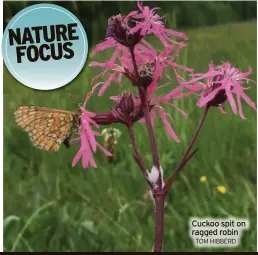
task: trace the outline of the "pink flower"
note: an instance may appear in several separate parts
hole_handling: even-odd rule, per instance
[[[116,64],[114,58],[111,58],[109,61],[105,62],[93,62],[88,65],[92,67],[97,67],[104,68],[104,71],[103,71],[98,74],[93,78],[91,83],[93,86],[93,90],[94,90],[101,85],[101,89],[99,91],[98,96],[102,96],[106,90],[112,83],[113,82],[118,83],[116,84],[121,85],[121,80],[123,75],[134,75],[130,72],[133,72],[132,59],[131,61],[130,55],[127,49],[122,47],[121,51],[123,54],[123,56],[120,56],[119,59],[120,64]],[[105,82],[98,82],[94,84],[95,81],[100,78],[102,78],[107,75],[107,78],[105,77]],[[116,58],[119,57],[116,55],[112,55]]]
[[[155,96],[154,93],[149,93],[148,91],[148,100],[150,115],[151,120],[153,127],[155,118],[159,116],[164,125],[168,135],[178,143],[180,143],[180,141],[175,132],[170,121],[174,121],[173,120],[170,114],[166,112],[165,111],[161,104],[163,104],[176,109],[177,110],[186,118],[188,118],[188,115],[174,104],[170,102],[170,100],[176,98],[180,98],[184,96],[187,96],[189,94],[182,94],[179,92],[174,93],[173,91],[163,96]],[[136,109],[141,106],[141,101],[139,97],[138,96],[134,96],[130,95],[133,97],[134,104]],[[143,112],[138,112],[137,116],[140,117],[139,122],[144,123],[145,123],[145,118],[141,118],[143,117]],[[119,97],[112,96],[111,99],[118,102],[122,99]],[[162,88],[168,85],[168,83],[159,87],[158,89]]]
[[[184,34],[170,29],[166,29],[163,22],[161,21],[162,17],[155,13],[155,10],[159,9],[158,7],[151,9],[147,6],[143,6],[142,2],[141,1],[137,1],[139,12],[138,11],[134,11],[128,14],[127,18],[128,17],[135,19],[136,24],[130,31],[132,34],[137,32],[140,31],[140,33],[143,37],[150,34],[154,34],[162,43],[165,47],[169,47],[169,43],[178,44],[178,42],[177,42],[170,37],[173,36],[179,37],[185,40],[188,40],[187,36]]]
[[[118,121],[119,122],[129,126],[143,117],[142,105],[141,104],[139,98],[135,96],[130,93],[123,93],[122,95],[118,96],[112,96],[111,99],[117,102],[116,106],[110,110],[112,113]]]
[[[187,119],[188,117],[187,113],[183,111],[183,110],[176,106],[176,104],[172,103],[171,100],[176,98],[180,98],[188,95],[189,94],[184,94],[177,92],[178,93],[173,93],[173,89],[172,91],[162,96],[156,96],[152,93],[153,94],[149,93],[149,105],[152,106],[150,113],[150,117],[153,125],[154,125],[154,120],[157,115],[160,117],[164,125],[168,135],[170,137],[178,143],[180,143],[180,139],[177,136],[170,122],[173,121],[171,114],[167,113],[161,105],[165,105],[176,109],[177,110]],[[166,85],[160,86],[160,88],[168,85],[169,84],[164,84]]]
[[[232,67],[229,62],[222,63],[222,65],[215,67],[213,63],[210,64],[208,73],[201,74],[194,74],[192,79],[190,81],[184,82],[181,85],[188,87],[190,91],[194,92],[199,90],[203,90],[197,103],[197,107],[215,106],[219,107],[224,114],[224,110],[222,106],[224,102],[228,101],[234,114],[238,114],[238,110],[241,118],[245,119],[245,115],[244,117],[242,110],[241,98],[255,110],[256,110],[256,105],[243,91],[249,89],[242,86],[244,81],[256,83],[252,80],[247,78],[252,72],[252,70],[250,67],[248,71],[244,73],[235,67]],[[235,94],[237,102],[237,106],[233,95]],[[207,80],[204,84],[201,80]]]
[[[109,62],[112,63],[114,63],[116,60],[119,54],[124,47],[124,46],[119,43],[114,39],[110,37],[108,38],[106,38],[105,41],[102,42],[96,45],[96,46],[91,53],[92,56],[99,52],[109,48],[115,48],[115,50]]]
[[[126,47],[131,48],[133,48],[136,44],[140,42],[143,37],[140,32],[136,31],[135,33],[132,33],[128,24],[129,20],[129,16],[124,17],[120,14],[117,15],[110,18],[109,18],[108,22],[107,37],[109,37],[113,38],[118,42]]]
[[[108,24],[107,33],[105,41],[100,43],[96,45],[92,52],[92,55],[96,54],[97,52],[102,51],[109,48],[115,48],[115,51],[112,57],[113,61],[114,59],[114,62],[119,53],[123,48],[133,48],[136,44],[140,42],[143,37],[144,36],[141,36],[139,32],[131,33],[131,29],[128,25],[129,18],[128,17],[124,17],[120,14],[117,15],[110,18],[109,17]]]
[[[80,133],[80,138],[76,138],[72,141],[76,141],[80,140],[80,148],[78,152],[74,158],[72,164],[73,168],[74,167],[82,157],[82,165],[85,169],[86,168],[90,165],[95,168],[97,167],[93,157],[93,152],[96,152],[97,148],[99,148],[103,151],[105,155],[109,156],[113,155],[109,152],[98,143],[95,138],[96,136],[100,136],[100,134],[92,129],[92,126],[99,127],[94,118],[97,114],[85,110],[85,107],[89,98],[90,98],[91,94],[88,94],[84,103],[83,107],[81,107],[81,113],[80,120],[81,118]]]
[[[152,81],[149,85],[148,89],[150,93],[154,92],[156,90],[158,81],[159,81],[168,70],[168,68],[172,68],[175,74],[177,79],[181,76],[177,73],[176,69],[181,69],[187,72],[193,72],[194,69],[190,68],[180,65],[175,62],[175,59],[178,55],[180,51],[185,45],[181,43],[176,47],[174,46],[168,46],[163,52],[157,53],[156,49],[146,42],[145,41],[146,46],[145,48],[148,53],[148,57],[155,63],[155,67]]]
[[[138,68],[139,78],[135,73],[131,55],[128,49],[124,48],[121,51],[121,56],[117,57],[118,61],[114,62],[112,59],[107,62],[102,63],[98,62],[93,62],[88,66],[97,67],[101,67],[105,70],[98,74],[92,79],[92,84],[94,84],[94,90],[97,86],[102,86],[98,94],[100,97],[104,93],[107,88],[114,82],[120,85],[122,77],[126,76],[134,85],[147,87],[150,93],[154,92],[157,86],[158,81],[162,78],[168,69],[168,68],[172,68],[176,74],[176,77],[179,77],[175,69],[181,69],[188,72],[193,72],[192,68],[185,67],[176,63],[175,64],[175,59],[178,55],[180,51],[185,45],[181,44],[175,47],[171,46],[167,48],[162,52],[158,54],[156,50],[148,43],[144,40],[142,40],[142,44],[137,44],[134,50],[136,60],[136,64]],[[100,82],[94,83],[96,79],[103,78],[106,74],[105,82]]]
[[[124,48],[128,48],[133,49],[136,45],[140,43],[145,36],[151,34],[155,35],[162,43],[166,47],[174,45],[179,45],[183,44],[172,39],[172,37],[179,37],[185,40],[188,40],[187,36],[183,33],[168,29],[165,28],[164,24],[161,20],[162,18],[154,12],[157,8],[150,9],[148,6],[144,6],[138,0],[138,7],[139,11],[134,11],[130,13],[126,16],[122,16],[121,14],[116,15],[109,18],[108,23],[107,33],[105,41],[98,44],[92,52],[92,56],[93,55],[100,51],[110,48],[116,48],[112,58],[114,62],[120,51]],[[135,26],[131,27],[129,25],[130,21],[134,21]]]

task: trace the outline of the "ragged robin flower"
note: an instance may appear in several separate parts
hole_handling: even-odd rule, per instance
[[[163,76],[167,77],[166,73],[169,67],[172,67],[176,76],[177,80],[181,79],[176,69],[179,68],[190,72],[194,71],[192,69],[179,65],[174,62],[175,57],[177,56],[181,48],[179,47],[173,51],[174,47],[169,47],[164,51],[159,53],[150,45],[146,41],[144,45],[138,44],[135,49],[135,58],[140,78],[135,73],[131,55],[127,49],[123,49],[123,55],[120,59],[120,65],[109,62],[103,63],[93,62],[89,65],[96,67],[101,67],[105,70],[93,78],[92,82],[106,74],[109,75],[108,79],[102,82],[98,82],[92,87],[95,89],[101,85],[98,95],[101,96],[110,85],[113,80],[120,85],[123,76],[125,76],[132,81],[135,85],[142,86],[146,89],[147,99],[149,106],[151,120],[153,124],[156,114],[160,117],[166,129],[169,136],[179,143],[180,141],[173,129],[170,123],[172,119],[171,115],[165,111],[161,105],[162,104],[175,108],[187,118],[187,114],[177,107],[171,100],[187,96],[193,92],[181,93],[180,89],[175,88],[165,95],[159,96],[155,96],[156,91],[164,87],[164,85],[158,86],[158,83]],[[123,116],[120,111],[118,111],[117,118],[119,117],[123,123],[129,123]],[[141,101],[139,97],[133,96],[135,105],[141,106]],[[120,97],[112,97],[112,99],[117,101],[121,99]],[[141,117],[137,112],[136,116]],[[140,122],[144,122],[143,118]],[[136,117],[132,120],[135,121]]]
[[[108,125],[117,123],[121,123],[126,125],[130,125],[135,122],[142,118],[143,115],[141,107],[141,104],[136,103],[137,99],[133,97],[130,93],[125,93],[118,97],[116,105],[108,112],[93,112],[86,110],[87,103],[94,91],[93,89],[86,97],[86,100],[81,108],[79,133],[80,137],[71,139],[71,143],[75,142],[80,141],[80,148],[73,160],[72,166],[76,165],[81,158],[82,160],[82,166],[85,168],[89,167],[90,165],[95,168],[97,167],[93,157],[93,152],[96,152],[97,148],[101,149],[107,157],[112,157],[112,154],[103,147],[96,141],[96,137],[100,136],[100,133],[93,129],[98,129],[100,125]]]
[[[163,18],[156,14],[155,11],[160,8],[155,8],[151,9],[147,6],[143,6],[143,4],[138,0],[138,10],[132,12],[125,16],[119,14],[109,18],[106,37],[104,41],[96,45],[92,52],[92,55],[109,48],[116,48],[110,60],[111,63],[114,63],[119,56],[120,52],[125,48],[133,49],[137,45],[143,41],[144,37],[151,34],[157,37],[162,43],[165,48],[170,47],[174,45],[182,45],[182,43],[177,41],[172,38],[174,37],[178,37],[184,40],[188,39],[186,35],[180,32],[165,28],[165,24],[162,20]],[[130,27],[129,24],[134,24]]]
[[[110,110],[115,117],[117,119],[122,123],[128,126],[139,120],[143,117],[142,107],[138,97],[134,96],[130,93],[123,93],[123,94],[117,97],[115,96],[110,98],[116,101],[116,106]]]
[[[166,112],[165,111],[163,107],[161,106],[162,104],[176,109],[177,110],[186,118],[188,118],[188,115],[182,110],[175,105],[177,104],[172,103],[171,100],[178,98],[180,98],[189,95],[186,93],[187,94],[182,94],[179,92],[174,93],[173,90],[172,91],[164,95],[159,96],[155,96],[155,95],[154,91],[153,93],[147,92],[147,98],[150,114],[152,125],[154,125],[154,121],[157,116],[159,116],[163,123],[168,135],[174,140],[178,143],[180,143],[180,141],[175,132],[170,122],[173,120],[170,114]],[[134,119],[133,117],[133,122],[138,121],[142,123],[146,122],[143,116],[141,101],[139,97],[138,96],[130,95],[133,99],[134,105],[134,109],[138,109],[133,113]],[[112,96],[111,99],[114,100],[119,103],[121,99],[121,97]],[[168,85],[170,83],[168,83],[159,87],[158,89],[160,89]]]
[[[209,66],[209,69],[207,73],[202,73],[194,74],[193,77],[190,81],[184,82],[180,85],[183,87],[187,87],[190,91],[195,92],[200,90],[201,92],[197,105],[199,107],[213,106],[218,107],[224,114],[225,112],[223,106],[222,106],[225,102],[229,102],[232,111],[235,115],[239,112],[241,118],[245,119],[245,116],[243,115],[241,99],[243,100],[256,111],[256,106],[254,102],[243,92],[249,88],[243,87],[244,82],[250,82],[255,83],[252,79],[247,78],[252,72],[251,68],[246,72],[241,72],[238,68],[231,66],[230,62],[226,62],[221,65],[216,67],[212,62]],[[235,99],[232,95],[236,95],[237,106],[236,104]]]
[[[181,50],[185,45],[183,44],[178,45],[180,46],[171,46],[167,47],[164,51],[158,53],[156,49],[149,44],[150,43],[145,42],[145,46],[143,47],[139,47],[139,51],[141,51],[142,55],[144,51],[147,56],[148,56],[149,62],[146,61],[148,65],[144,64],[149,68],[150,63],[152,68],[148,70],[148,74],[150,77],[150,72],[153,72],[151,77],[152,77],[148,84],[145,85],[145,87],[148,87],[148,91],[151,93],[155,91],[158,86],[158,84],[159,80],[165,76],[169,78],[170,80],[170,78],[167,74],[168,69],[172,69],[176,75],[177,81],[180,76],[177,71],[177,69],[179,69],[188,72],[193,72],[193,69],[180,65],[175,62],[175,60]]]
[[[133,12],[129,13],[127,17],[129,18],[129,17],[135,22],[135,26],[131,28],[131,33],[133,34],[140,31],[140,35],[144,37],[147,35],[153,34],[155,36],[160,40],[165,47],[169,47],[170,43],[175,44],[179,43],[177,42],[171,38],[172,36],[177,37],[178,37],[184,40],[188,40],[187,36],[185,34],[175,31],[171,29],[167,29],[163,21],[165,17],[160,17],[159,15],[154,12],[159,9],[161,9],[156,7],[151,9],[147,6],[143,5],[142,1],[137,1],[138,10]]]
[[[172,68],[177,78],[179,75],[176,69],[182,70],[188,72],[193,72],[193,69],[177,64],[175,60],[183,46],[183,45],[175,47],[169,47],[162,52],[158,53],[157,50],[145,41],[143,39],[144,45],[140,44],[136,46],[134,51],[136,64],[138,69],[139,77],[136,75],[132,61],[132,57],[130,53],[127,49],[122,49],[122,54],[119,59],[115,64],[111,59],[107,62],[93,62],[89,64],[89,66],[103,68],[104,70],[95,76],[92,80],[93,89],[101,86],[98,95],[102,96],[108,87],[114,82],[120,86],[122,78],[125,77],[131,81],[134,86],[142,86],[149,89],[150,93],[151,92],[155,91],[161,78],[165,77],[170,79],[167,74],[168,69]],[[105,81],[95,82],[100,78]]]
[[[107,33],[106,37],[109,38],[109,37],[114,39],[121,44],[129,48],[132,48],[145,36],[141,35],[140,31],[135,31],[137,32],[133,33],[130,31],[131,29],[128,24],[129,19],[127,18],[129,17],[124,17],[120,14],[119,14],[108,19],[108,26]]]
[[[93,157],[93,152],[96,152],[97,148],[101,149],[104,153],[105,155],[109,156],[113,155],[109,152],[96,141],[96,137],[101,135],[100,134],[92,129],[92,127],[98,128],[99,126],[94,119],[96,116],[96,114],[92,112],[85,110],[85,108],[90,97],[91,97],[92,93],[89,93],[86,97],[85,101],[81,109],[80,121],[81,125],[80,124],[79,131],[80,136],[81,137],[72,139],[72,142],[79,141],[80,141],[80,148],[73,160],[72,165],[73,166],[75,166],[80,159],[82,159],[82,165],[85,169],[86,168],[90,165],[95,168],[97,167]]]
[[[167,93],[167,94],[159,96],[155,95],[155,91],[151,93],[152,92],[147,92],[148,97],[148,101],[150,113],[150,117],[152,125],[154,126],[154,121],[157,116],[159,116],[164,125],[165,128],[167,132],[168,136],[178,143],[180,143],[180,140],[176,134],[171,123],[173,119],[170,113],[166,112],[162,106],[163,105],[165,105],[175,109],[180,112],[183,116],[183,117],[187,119],[188,117],[187,113],[185,112],[181,109],[173,102],[170,101],[175,99],[185,97],[183,96],[188,96],[188,93],[183,94],[178,92],[174,93],[172,89],[172,91]],[[168,85],[170,83],[168,83],[159,87],[159,89],[164,87]],[[141,122],[145,122],[144,118],[139,121]]]

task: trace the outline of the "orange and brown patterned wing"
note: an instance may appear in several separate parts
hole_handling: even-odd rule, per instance
[[[22,129],[29,133],[30,140],[32,141],[33,145],[41,149],[52,151],[57,151],[66,138],[71,135],[72,128],[74,117],[76,114],[72,112],[42,107],[34,106],[22,106],[17,108],[14,114],[16,122]]]

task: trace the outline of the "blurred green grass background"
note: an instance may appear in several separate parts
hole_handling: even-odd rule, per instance
[[[95,157],[98,168],[83,169],[80,164],[72,169],[71,162],[78,149],[78,144],[68,150],[63,145],[58,153],[41,151],[32,146],[26,133],[17,127],[14,121],[13,112],[17,106],[31,104],[75,111],[76,107],[67,93],[72,93],[78,103],[84,100],[85,93],[90,90],[90,82],[97,70],[85,66],[83,70],[75,80],[63,88],[52,91],[36,91],[23,86],[4,69],[4,251],[147,251],[151,251],[153,246],[154,212],[153,202],[147,196],[148,188],[132,156],[133,151],[125,128],[120,125],[113,126],[120,129],[122,133],[117,149],[116,162],[108,165],[103,154],[97,153]],[[228,105],[226,105],[227,115],[221,115],[218,110],[212,109],[197,141],[198,152],[184,170],[169,193],[166,202],[164,245],[164,251],[256,251],[256,113],[244,103],[243,111],[248,120],[243,120],[231,113]],[[224,25],[184,30],[189,37],[188,47],[184,49],[179,57],[178,62],[193,68],[198,72],[205,72],[211,59],[218,65],[221,61],[229,61],[245,72],[250,65],[254,72],[251,77],[256,81],[256,37],[257,26],[255,22],[243,22]],[[249,218],[251,228],[243,233],[240,246],[233,249],[203,249],[195,248],[189,236],[188,222],[190,217],[230,217]],[[196,98],[190,97],[175,102],[189,114],[189,119],[185,120],[178,112],[170,110],[174,120],[173,125],[182,143],[178,144],[168,138],[164,129],[159,122],[155,123],[155,132],[165,177],[169,175],[175,167],[192,135],[203,110],[195,108]],[[89,103],[89,111],[104,111],[113,106],[108,97],[121,91],[113,84],[102,98],[96,97]],[[137,123],[134,128],[139,146],[148,167],[151,168],[151,157],[145,127]],[[256,86],[250,84],[249,96],[256,102]],[[227,189],[227,193],[221,194],[215,189],[219,185],[224,185]],[[94,59],[104,60],[110,55],[104,52]],[[207,183],[200,183],[200,176],[207,176]],[[124,79],[124,88],[128,88],[128,84]]]

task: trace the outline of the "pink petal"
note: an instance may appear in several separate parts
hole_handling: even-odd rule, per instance
[[[115,101],[119,101],[119,98],[121,97],[117,96],[111,96],[110,99]]]
[[[223,114],[227,114],[227,113],[224,109],[222,105],[220,105],[222,104],[218,105],[218,107],[221,113]]]
[[[152,52],[155,57],[156,55],[156,51],[154,47],[149,43],[145,40],[143,38],[141,42],[147,46]]]
[[[92,128],[91,127],[89,123],[90,118],[83,112],[81,116],[82,125],[82,129],[80,134],[83,135],[86,140],[85,139],[85,143],[89,143],[87,142],[89,141],[94,152],[95,150],[96,152],[96,143]]]
[[[72,163],[72,167],[73,167],[77,164],[80,159],[82,155],[82,150],[81,148],[73,159]]]
[[[84,154],[82,154],[82,164],[83,168],[88,168],[89,163],[88,158],[89,157]]]
[[[193,91],[189,91],[185,93],[179,93],[173,96],[173,98],[181,98],[194,94],[194,92]]]
[[[105,49],[114,47],[118,44],[113,38],[109,37],[110,38],[106,38],[105,41],[98,44],[96,46],[93,50],[91,54],[92,55],[96,54],[97,52],[105,50]]]
[[[121,85],[121,81],[123,76],[123,73],[118,73],[117,82],[118,85]]]
[[[174,48],[174,46],[169,46],[164,50],[166,51],[164,51],[161,53],[160,53],[159,57],[162,58],[167,58],[171,52]]]
[[[241,99],[240,95],[237,95],[237,100],[239,112],[239,114],[242,119],[246,119],[246,118],[243,113],[242,108],[241,100],[239,99]]]
[[[95,84],[92,89],[94,90],[101,85],[105,83],[103,82],[99,82]]]
[[[84,146],[84,151],[82,155],[82,164],[83,168],[87,168],[89,163],[95,168],[96,168],[96,164],[93,158],[92,152],[87,141],[85,141]]]
[[[165,104],[174,108],[180,112],[184,117],[186,119],[188,119],[188,114],[174,104],[167,102],[162,102]]]
[[[169,82],[166,83],[157,87],[157,91],[158,90],[167,86],[171,83]]]
[[[133,34],[137,32],[139,30],[144,28],[145,26],[145,24],[143,23],[139,23],[139,24],[133,27],[130,31],[131,34]]]
[[[212,101],[219,92],[219,91],[223,89],[223,87],[219,87],[215,89],[212,92],[205,96],[204,95],[203,93],[202,95],[198,101],[197,104],[198,107],[202,107],[207,105],[210,101]]]
[[[188,38],[184,33],[175,31],[176,30],[166,29],[165,28],[165,33],[170,34],[170,35],[183,38],[184,40],[188,40]]]
[[[126,19],[130,17],[138,14],[138,12],[137,11],[133,11],[129,13],[126,17]]]
[[[95,90],[93,87],[93,89],[88,93],[87,93],[84,103],[81,110],[84,111],[85,111],[85,108],[87,104],[89,99],[90,99],[93,94]],[[97,85],[93,86],[95,87]]]
[[[96,152],[96,141],[94,135],[90,126],[91,125],[88,125],[84,124],[85,131],[84,132],[86,133],[87,139],[93,151]]]
[[[94,61],[92,62],[87,66],[94,67],[105,67],[107,63],[106,62],[104,63]]]
[[[165,96],[167,97],[165,98],[172,98],[177,95],[179,94],[177,93],[181,92],[179,91],[186,87],[185,83],[180,83],[182,84],[178,84],[180,85],[178,86]]]
[[[143,11],[144,10],[142,1],[141,0],[137,0],[137,5],[139,9],[139,10]]]
[[[145,45],[138,44],[135,49],[140,53],[138,54],[144,55],[144,60],[143,57],[142,55],[141,58],[141,59],[143,63],[146,62],[147,58],[149,61],[155,58],[156,56],[156,51],[154,50],[152,50],[144,46]]]
[[[97,166],[95,162],[91,153],[87,155],[85,154],[82,155],[82,164],[83,168],[87,168],[89,164],[90,163],[93,168],[97,168]]]
[[[162,108],[160,107],[155,107],[157,110],[160,116],[162,121],[165,126],[167,132],[169,136],[173,139],[178,143],[180,143],[180,141],[173,129],[169,123],[167,119],[166,114]]]
[[[154,126],[156,115],[154,111],[155,110],[151,110],[149,113],[152,126],[153,128]],[[145,117],[144,117],[142,118],[138,121],[140,123],[144,123],[145,125],[146,121]]]
[[[189,68],[178,64],[171,61],[166,61],[166,63],[172,67],[177,68],[183,69],[183,70],[188,72],[192,72],[195,70],[193,68]]]
[[[113,74],[109,75],[109,78],[108,79],[101,88],[98,94],[98,96],[102,96],[107,88],[109,87],[112,81],[113,80],[114,80],[116,73],[115,71]]]
[[[154,29],[156,30],[152,29],[154,30],[152,31],[155,36],[159,39],[164,46],[164,47],[168,47],[168,44],[165,38],[162,34],[158,29]]]
[[[153,79],[151,83],[148,88],[148,92],[151,94],[156,90],[157,84],[159,80],[162,75],[162,67],[159,60],[157,60],[155,66],[155,70],[153,75]]]
[[[236,114],[237,114],[237,109],[234,98],[233,97],[231,91],[227,90],[226,89],[226,94],[231,107],[233,113]]]
[[[94,77],[91,82],[91,85],[93,85],[94,81],[99,78],[105,75],[105,74],[108,70],[107,69],[105,70]]]
[[[103,147],[98,143],[97,142],[97,146],[103,151],[106,156],[112,156],[112,154]]]
[[[241,95],[241,96],[246,103],[250,106],[256,111],[257,109],[255,103],[243,92]]]
[[[186,88],[193,92],[199,91],[200,90],[204,90],[205,89],[205,85],[203,84],[198,83],[190,85]]]
[[[119,53],[120,53],[123,46],[119,44],[118,44],[110,60],[108,61],[113,64],[116,60],[119,55]]]
[[[217,75],[222,74],[222,72],[216,71],[210,71],[205,74],[199,74],[197,75],[201,77],[194,78],[186,82],[184,82],[184,85],[189,85],[193,83],[197,83],[196,82],[201,80],[207,78],[213,77]]]

